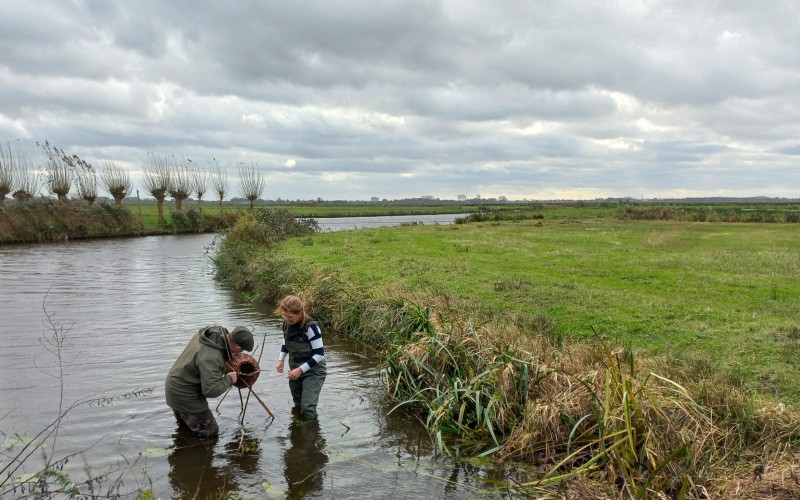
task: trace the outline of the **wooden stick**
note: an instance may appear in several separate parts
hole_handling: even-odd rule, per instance
[[[233,386],[233,385],[228,388],[223,396],[218,403],[215,409],[217,411],[218,411],[221,404],[224,400],[227,395],[230,391]]]
[[[262,406],[274,420],[274,415],[269,409],[259,396],[254,392],[252,388],[253,387],[248,384],[248,388],[249,388],[251,393],[252,393]]]

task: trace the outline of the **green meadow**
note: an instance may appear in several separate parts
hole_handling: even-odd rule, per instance
[[[557,334],[566,338],[599,337],[647,355],[666,355],[708,363],[758,390],[797,403],[800,397],[800,225],[786,224],[625,221],[608,218],[561,218],[432,226],[419,225],[321,234],[283,241],[278,252],[301,267],[314,267],[370,287],[416,289],[464,302],[481,319],[501,315],[533,318],[540,315],[552,321]]]
[[[389,202],[383,203],[365,203],[350,202],[348,203],[337,203],[303,204],[297,203],[287,204],[273,203],[255,205],[257,209],[287,210],[296,216],[310,218],[382,216],[470,213],[482,210],[494,212],[529,211],[535,208],[527,204],[511,203],[488,205],[453,203],[410,204]],[[217,216],[221,214],[241,214],[247,212],[249,207],[248,203],[235,203],[226,201],[221,204],[217,201],[204,201],[200,204],[195,200],[183,201],[182,209],[201,211],[204,215]],[[145,226],[157,226],[157,205],[151,201],[140,203],[126,200],[125,205],[135,216],[140,214]],[[169,224],[171,211],[175,210],[175,201],[164,201],[165,218]],[[612,205],[605,210],[610,214],[616,210],[616,206]]]
[[[499,212],[480,210],[450,226],[411,224],[400,227],[321,233],[284,211],[258,211],[236,220],[213,257],[220,279],[250,300],[273,304],[287,293],[299,294],[328,335],[341,336],[383,360],[386,400],[424,423],[440,449],[455,456],[519,461],[537,470],[512,488],[523,495],[552,498],[798,498],[800,485],[795,479],[800,425],[799,389],[800,319],[800,225],[791,223],[797,207],[687,207],[582,205]]]

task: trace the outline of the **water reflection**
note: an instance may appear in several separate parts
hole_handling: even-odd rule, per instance
[[[213,270],[204,251],[214,235],[193,235],[0,247],[0,317],[4,321],[0,333],[0,441],[11,436],[34,436],[54,420],[60,397],[58,380],[46,375],[56,364],[42,347],[40,337],[52,334],[43,323],[43,296],[55,320],[72,327],[64,353],[64,400],[67,405],[90,395],[126,395],[136,392],[136,397],[112,398],[108,404],[78,407],[71,411],[59,431],[57,445],[46,450],[55,457],[74,456],[62,471],[78,483],[90,473],[100,476],[121,460],[129,464],[145,462],[144,479],[132,471],[125,481],[130,490],[151,490],[154,498],[216,498],[219,492],[248,498],[316,496],[326,498],[488,498],[506,495],[483,483],[476,471],[454,465],[452,460],[439,454],[423,427],[400,411],[387,415],[390,408],[380,402],[381,378],[377,359],[357,354],[356,347],[334,336],[325,337],[328,378],[320,398],[320,422],[309,427],[299,426],[291,415],[292,399],[283,374],[263,372],[254,388],[275,415],[274,420],[252,397],[242,418],[242,407],[248,404],[231,393],[226,400],[211,403],[222,432],[217,440],[202,440],[177,429],[172,412],[164,402],[163,381],[168,369],[202,324],[244,325],[252,328],[257,339],[255,352],[265,346],[261,367],[273,364],[282,340],[279,319],[271,316],[274,304],[260,306],[241,302],[236,294],[213,281]],[[246,439],[240,453],[241,424],[255,440]],[[25,473],[38,470],[33,462]],[[445,480],[458,476],[457,484]]]
[[[320,432],[320,426],[319,421],[309,421],[297,418],[293,420],[289,426],[289,438],[290,446],[284,451],[284,474],[287,486],[286,494],[289,499],[299,499],[314,496],[322,491],[326,475],[325,468],[328,461],[328,457],[324,450],[326,443]]]
[[[243,441],[239,438],[228,441],[224,446],[225,453],[220,454],[217,447],[220,437],[200,438],[184,427],[179,427],[173,435],[174,443],[172,450],[168,457],[169,469],[169,480],[174,495],[180,498],[213,498],[220,497],[226,492],[238,491],[240,489],[239,478],[258,473],[259,468],[259,440],[250,436]]]

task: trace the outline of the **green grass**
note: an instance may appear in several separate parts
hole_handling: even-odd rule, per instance
[[[628,346],[643,353],[704,360],[764,391],[794,402],[800,401],[800,252],[797,245],[800,228],[793,224],[709,223],[642,221],[620,221],[608,218],[546,217],[544,221],[498,222],[446,226],[413,226],[323,234],[283,242],[280,251],[302,266],[312,266],[370,286],[417,288],[466,301],[478,315],[544,316],[553,321],[560,335],[577,338],[590,337],[593,328],[612,343]]]
[[[401,203],[353,203],[307,204],[275,204],[271,203],[257,204],[256,208],[288,210],[296,216],[313,218],[412,215],[426,215],[480,212],[510,214],[517,213],[524,214],[537,213],[548,219],[611,217],[619,210],[616,204],[549,205],[521,203],[490,204],[432,203],[428,205],[416,205]],[[218,215],[221,209],[224,213],[242,213],[247,212],[248,204],[224,202],[221,208],[218,202],[205,200],[201,205],[194,200],[183,202],[183,210],[202,208],[203,214]],[[146,203],[126,202],[125,204],[136,216],[140,211],[145,225],[157,225],[157,206],[152,200]],[[165,217],[169,223],[169,212],[174,209],[174,201],[165,201],[164,206]]]
[[[797,257],[791,250],[796,230],[789,224],[688,223],[684,212],[675,212],[682,222],[658,222],[573,215],[587,208],[539,207],[540,214],[481,214],[482,223],[404,227],[311,235],[287,240],[286,225],[242,218],[227,234],[215,259],[219,278],[253,300],[274,303],[287,293],[298,293],[329,334],[341,335],[383,359],[388,400],[424,422],[440,450],[456,456],[489,456],[535,464],[540,471],[512,488],[522,495],[551,497],[555,488],[569,497],[691,498],[768,497],[796,498],[800,484],[792,480],[798,453],[788,450],[800,437],[800,408],[751,391],[754,386],[796,402],[794,365],[800,333],[795,325]],[[761,340],[754,355],[743,350],[743,337],[779,332],[772,346]],[[650,217],[671,212],[658,209],[617,215]],[[760,481],[745,485],[740,479],[755,472]],[[771,286],[766,300],[763,296],[763,282]]]

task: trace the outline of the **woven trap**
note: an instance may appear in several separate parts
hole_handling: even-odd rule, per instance
[[[234,385],[239,388],[244,388],[251,387],[257,379],[260,373],[260,369],[258,363],[255,358],[245,353],[233,354],[233,358],[226,362],[226,372],[235,372],[237,375],[237,380]]]

